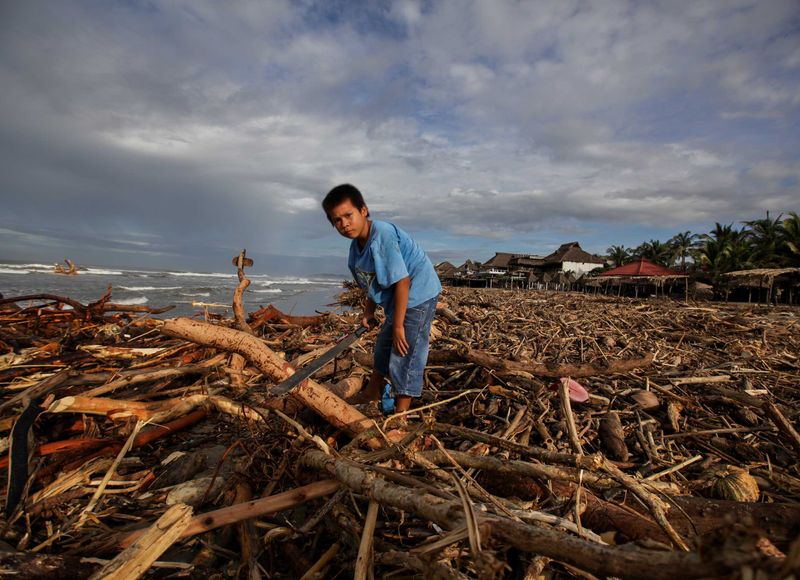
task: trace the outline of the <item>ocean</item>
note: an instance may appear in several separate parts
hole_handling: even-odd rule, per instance
[[[41,293],[53,294],[74,299],[84,304],[98,300],[105,292],[108,286],[112,286],[112,302],[127,305],[145,305],[156,308],[173,305],[174,309],[160,315],[160,318],[191,315],[204,309],[199,303],[222,305],[209,307],[209,311],[232,317],[232,299],[238,280],[235,270],[231,273],[171,271],[93,267],[78,267],[78,275],[70,276],[53,273],[53,265],[29,263],[0,263],[0,292],[5,298]],[[325,275],[302,277],[279,276],[246,273],[251,282],[243,297],[245,312],[251,312],[270,303],[288,315],[312,315],[317,311],[330,311],[336,295],[343,291],[341,276]]]

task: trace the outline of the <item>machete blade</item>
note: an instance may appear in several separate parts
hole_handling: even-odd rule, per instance
[[[276,396],[283,395],[302,382],[310,377],[329,362],[337,357],[362,336],[369,329],[362,326],[354,332],[346,336],[330,349],[323,354],[300,369],[288,378],[270,390],[270,396]]]

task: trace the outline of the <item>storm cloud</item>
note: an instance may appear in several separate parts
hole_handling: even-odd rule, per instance
[[[413,2],[225,2],[186,0],[169,2],[11,1],[0,5],[0,257],[56,261],[68,253],[80,260],[145,266],[222,268],[221,258],[242,247],[279,261],[305,258],[310,269],[322,268],[330,256],[339,270],[347,243],[335,235],[318,207],[329,187],[347,181],[363,190],[374,216],[393,220],[420,238],[435,257],[488,257],[494,249],[546,253],[560,242],[580,239],[593,251],[685,230],[799,209],[800,8],[795,0],[662,2],[508,1]]]

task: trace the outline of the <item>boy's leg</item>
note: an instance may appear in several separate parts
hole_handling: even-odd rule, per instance
[[[398,413],[409,409],[413,399],[421,396],[424,372],[429,350],[430,328],[435,315],[437,297],[417,306],[407,309],[404,325],[406,339],[409,344],[408,352],[405,357],[401,357],[392,350],[389,361],[389,373],[395,393],[395,408]]]
[[[361,403],[380,400],[382,388],[386,380],[385,376],[389,376],[389,361],[392,343],[391,321],[387,320],[377,335],[375,343],[374,352],[373,370],[366,388],[359,393],[352,402]]]
[[[395,411],[396,413],[407,411],[410,407],[413,397],[406,395],[397,395],[395,398]]]
[[[381,400],[381,389],[385,382],[385,376],[373,368],[367,387],[363,390],[361,399],[364,399],[364,402]]]

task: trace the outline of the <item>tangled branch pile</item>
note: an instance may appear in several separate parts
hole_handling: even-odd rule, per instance
[[[372,332],[346,354],[285,394],[273,387],[355,328],[357,313],[292,318],[271,307],[232,320],[156,319],[103,306],[63,308],[64,299],[45,297],[32,306],[18,301],[0,311],[1,384],[0,427],[5,435],[2,468],[9,470],[0,565],[25,577],[110,575],[163,577],[227,575],[312,578],[426,575],[435,578],[527,578],[599,575],[642,578],[709,577],[758,570],[781,578],[800,567],[800,439],[798,435],[800,326],[797,310],[633,300],[565,293],[447,289],[437,310],[423,398],[410,417],[388,419],[346,403],[370,373]]]

